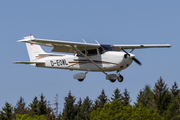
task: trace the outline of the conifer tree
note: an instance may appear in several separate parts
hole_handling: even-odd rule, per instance
[[[180,94],[180,88],[179,90],[176,82],[174,82],[174,86],[173,84],[172,89],[170,89],[173,96],[174,97],[175,97]]]
[[[38,114],[41,115],[46,115],[47,114],[46,110],[47,110],[46,104],[47,106],[47,101],[45,100],[45,96],[42,94],[41,94],[39,103],[38,104]]]
[[[39,102],[36,96],[35,96],[32,103],[31,102],[29,106],[30,108],[29,107],[30,114],[31,116],[38,115],[38,104]]]
[[[103,108],[104,104],[108,102],[107,96],[106,95],[104,89],[103,89],[101,93],[98,97],[99,104],[98,102],[99,106],[99,107]]]
[[[83,114],[82,115],[82,119],[85,120],[90,120],[90,114],[92,110],[92,101],[90,100],[88,96],[84,99],[83,104],[81,107],[81,111]]]
[[[92,107],[93,110],[95,110],[100,107],[99,105],[99,101],[100,100],[96,99],[93,104]]]
[[[120,91],[117,87],[114,91],[114,95],[113,93],[111,99],[113,102],[114,100],[121,101],[122,102],[123,97],[121,92],[120,94]]]
[[[5,107],[3,107],[1,112],[0,113],[0,119],[3,120],[12,120],[13,118],[13,107],[11,105],[11,103],[10,105],[7,101],[5,104]]]
[[[168,90],[167,85],[163,80],[161,76],[160,78],[155,84],[153,91],[153,97],[152,95],[153,99],[152,104],[154,103],[156,109],[157,107],[160,112],[161,115],[163,112],[164,111],[168,108],[167,107],[171,100],[171,96]]]
[[[122,101],[122,105],[127,106],[125,105],[129,105],[131,101],[130,98],[130,94],[125,87],[125,91],[123,93]]]
[[[170,90],[171,90],[172,98],[171,96],[171,101],[168,106],[166,111],[164,113],[165,118],[168,120],[172,119],[173,120],[179,120],[180,118],[180,98],[179,94],[180,90],[179,90],[176,82],[174,82],[174,84]]]
[[[21,115],[26,114],[27,114],[27,108],[25,107],[26,103],[25,103],[23,98],[21,96],[19,100],[16,104],[16,107],[14,109],[16,115],[17,113]]]
[[[82,99],[80,97],[79,100],[75,106],[76,112],[75,120],[77,120],[81,119],[82,115],[81,110],[82,103]]]
[[[180,96],[177,96],[171,100],[173,101],[168,105],[167,109],[164,113],[165,118],[168,120],[180,120]]]
[[[138,103],[142,103],[144,107],[149,108],[153,107],[152,106],[150,102],[151,101],[151,97],[150,97],[152,94],[152,90],[150,89],[150,85],[145,85],[145,88],[141,91],[140,92],[138,95],[137,99],[137,103],[134,104],[137,106],[140,104]]]
[[[71,91],[70,90],[67,97],[65,97],[64,101],[65,99],[64,107],[62,115],[63,120],[73,120],[75,118],[76,114],[75,106],[74,103],[75,105],[75,100],[76,100],[74,96],[71,95]]]

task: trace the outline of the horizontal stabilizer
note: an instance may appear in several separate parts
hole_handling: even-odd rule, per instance
[[[19,64],[45,64],[45,62],[30,62],[26,61],[28,62],[22,61],[16,61],[18,62],[14,62],[12,63]]]

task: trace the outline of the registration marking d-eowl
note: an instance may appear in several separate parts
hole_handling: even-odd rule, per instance
[[[61,59],[63,60],[55,60],[55,63],[52,59],[50,62],[51,66],[56,66],[54,65],[61,66],[68,65],[68,64],[65,59]]]

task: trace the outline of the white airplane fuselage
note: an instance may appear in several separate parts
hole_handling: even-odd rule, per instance
[[[102,68],[101,70],[90,61],[85,58],[84,56],[72,55],[57,55],[41,56],[37,56],[38,58],[33,62],[43,62],[46,64],[38,64],[35,66],[40,67],[52,68],[63,69],[75,70],[92,71],[111,71],[122,70],[126,68],[131,64],[133,60],[129,58],[125,58],[124,55],[127,53],[122,52],[112,51],[108,51],[102,54],[88,56],[89,58],[95,62],[98,66]],[[131,57],[134,57],[133,53],[132,55],[131,53]]]
[[[48,68],[65,69],[72,70],[87,71],[84,73],[77,73],[73,75],[73,78],[76,79],[81,82],[86,78],[86,74],[90,71],[101,72],[105,74],[106,75],[106,79],[112,81],[110,82],[115,82],[117,79],[120,83],[121,82],[123,81],[123,77],[119,72],[124,69],[131,65],[132,61],[136,62],[137,64],[141,65],[141,62],[135,58],[135,55],[131,54],[131,53],[134,49],[153,48],[167,48],[172,46],[169,44],[128,44],[130,45],[122,44],[109,45],[101,44],[97,44],[74,42],[69,41],[53,40],[35,38],[31,35],[30,35],[21,40],[18,41],[21,42],[25,42],[26,44],[27,50],[29,55],[30,61],[17,61],[13,63],[20,64],[30,64],[34,66]],[[75,52],[75,55],[74,55],[47,53],[42,49],[40,45],[48,47],[53,47],[52,52],[69,53],[74,54]],[[105,73],[108,71],[117,71],[117,74],[109,74]],[[129,54],[125,49],[132,49],[130,53]]]

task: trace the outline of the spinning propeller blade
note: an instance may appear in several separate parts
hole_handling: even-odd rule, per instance
[[[137,64],[142,65],[140,61],[139,61],[134,57],[132,58]]]

